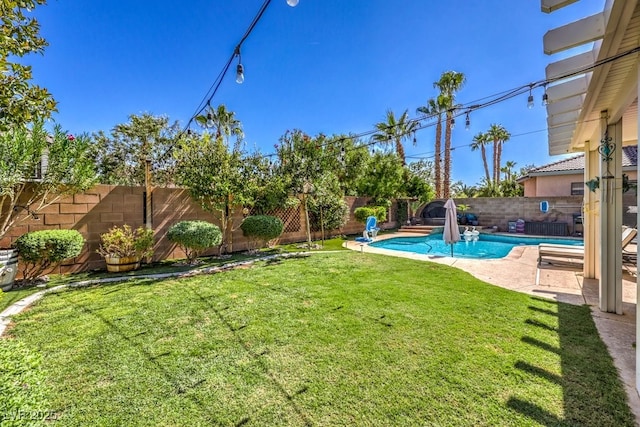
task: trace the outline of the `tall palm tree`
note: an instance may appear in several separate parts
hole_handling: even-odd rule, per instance
[[[406,161],[405,151],[403,145],[403,141],[409,139],[413,139],[415,146],[415,132],[417,131],[418,121],[410,121],[408,117],[408,110],[406,110],[397,120],[392,110],[388,110],[386,114],[386,122],[380,122],[375,125],[378,130],[372,137],[373,141],[383,144],[394,144],[396,153],[405,167]]]
[[[493,152],[493,181],[496,186],[500,183],[500,169],[502,144],[510,139],[510,134],[502,125],[496,124],[492,124],[487,132],[488,137],[492,140],[494,145]]]
[[[486,153],[486,145],[490,142],[488,134],[480,132],[473,137],[473,141],[470,147],[472,151],[476,151],[476,150],[480,149],[485,173],[485,177],[487,182],[491,182],[488,165]]]
[[[444,157],[443,190],[443,198],[449,198],[450,194],[451,172],[451,135],[452,121],[455,110],[455,93],[459,91],[466,81],[465,74],[453,71],[448,71],[443,73],[438,81],[434,83],[434,87],[438,88],[440,92],[439,98],[444,106],[446,106],[446,119],[445,134]]]
[[[442,115],[446,112],[446,108],[438,101],[442,100],[438,97],[429,99],[426,106],[418,107],[416,111],[431,117],[437,117],[436,128],[436,133],[434,151],[435,151],[434,164],[435,186],[435,198],[442,198],[442,172],[441,163],[442,141]]]

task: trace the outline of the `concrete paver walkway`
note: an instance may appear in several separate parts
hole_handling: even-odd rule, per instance
[[[488,283],[512,290],[571,304],[579,305],[586,304],[590,306],[592,315],[600,336],[607,347],[626,389],[630,407],[636,417],[636,422],[640,427],[640,397],[636,391],[635,382],[636,289],[636,279],[626,271],[623,277],[623,315],[602,312],[599,308],[599,285],[597,280],[583,278],[582,269],[565,269],[550,267],[537,268],[538,246],[517,246],[505,258],[489,260],[468,259],[426,255],[383,249],[352,241],[348,241],[345,246],[353,250],[441,263],[461,269]],[[425,234],[404,233],[380,235],[379,239],[401,236],[420,236]]]

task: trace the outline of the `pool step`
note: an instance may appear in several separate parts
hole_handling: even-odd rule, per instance
[[[404,225],[397,231],[401,232],[405,232],[418,233],[429,234],[436,228],[442,228],[442,226],[424,225]]]

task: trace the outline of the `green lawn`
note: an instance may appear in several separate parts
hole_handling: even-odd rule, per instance
[[[573,306],[535,298],[488,285],[459,270],[436,264],[353,252],[339,252],[278,261],[215,275],[163,281],[136,280],[119,284],[63,291],[50,295],[16,319],[10,337],[42,359],[40,369],[50,390],[41,410],[55,410],[59,426],[170,426],[253,425],[330,426],[341,425],[534,426],[545,425],[616,426],[635,425],[620,380],[586,306]]]
[[[71,274],[54,274],[49,276],[49,280],[46,284],[47,288],[75,282],[120,276],[131,277],[146,275],[168,273],[185,272],[196,268],[201,269],[223,265],[229,263],[254,259],[264,256],[285,252],[303,252],[308,250],[302,243],[280,245],[273,249],[265,248],[255,254],[239,253],[234,253],[227,257],[202,257],[197,260],[201,263],[195,266],[180,265],[180,259],[167,260],[143,265],[139,270],[123,273],[109,273],[105,270],[99,271],[90,271]],[[0,312],[17,301],[43,289],[33,286],[17,288],[5,293],[0,292]],[[313,245],[320,246],[320,249],[315,249],[311,252],[322,251],[347,250],[341,246],[345,240],[338,237],[323,241],[312,241]]]

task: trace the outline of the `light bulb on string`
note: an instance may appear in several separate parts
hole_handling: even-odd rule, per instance
[[[210,112],[207,113],[207,118],[206,125],[204,125],[208,128],[213,128],[214,126],[213,118],[213,114]]]
[[[548,104],[548,96],[546,87],[546,83],[544,86],[544,92],[542,96],[542,104],[543,106],[547,106]]]
[[[534,98],[532,94],[532,86],[530,86],[530,90],[527,102],[527,107],[528,109],[532,109],[534,106]]]
[[[451,117],[450,124],[450,128],[453,130],[455,127],[455,118],[453,117]]]
[[[236,81],[236,83],[241,84],[244,82],[244,68],[242,64],[240,62],[237,66]]]
[[[465,130],[470,130],[470,119],[469,112],[466,113],[465,124]]]
[[[298,5],[299,1],[300,0],[286,0],[287,4],[292,7],[294,7]]]

